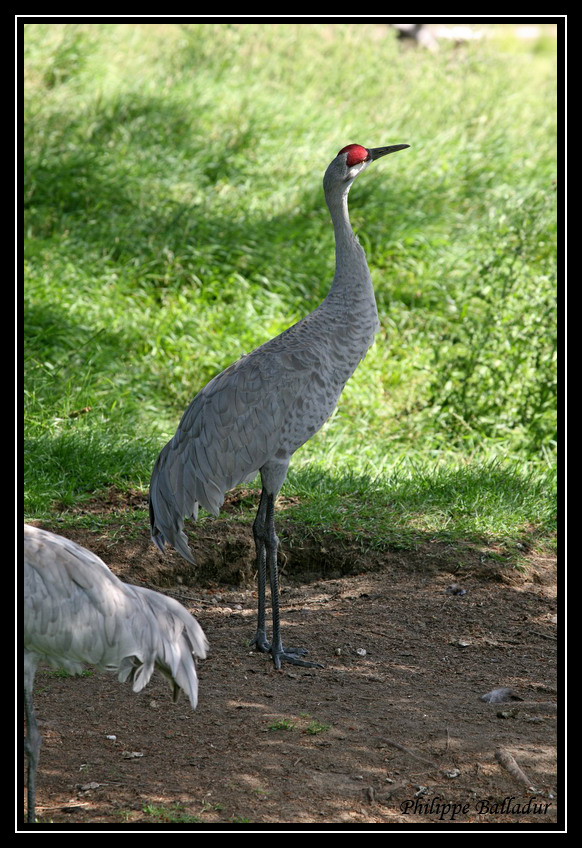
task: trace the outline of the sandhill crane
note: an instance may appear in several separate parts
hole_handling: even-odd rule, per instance
[[[129,679],[135,692],[141,691],[149,681],[156,666],[173,681],[173,699],[177,699],[180,689],[185,691],[194,709],[197,705],[198,683],[194,657],[205,658],[209,644],[197,620],[177,601],[152,590],[124,583],[116,577],[99,557],[72,541],[44,530],[24,524],[24,696],[27,725],[26,750],[28,758],[28,822],[35,822],[36,776],[41,739],[33,708],[32,695],[37,665],[41,659],[77,675],[86,663],[117,673],[121,683]]]
[[[344,386],[368,350],[380,325],[371,277],[364,252],[350,225],[347,198],[353,181],[373,160],[410,146],[406,143],[371,149],[351,143],[340,150],[325,172],[323,186],[335,233],[335,273],[330,291],[324,301],[310,314],[273,339],[244,356],[211,380],[196,396],[182,417],[175,435],[161,451],[154,466],[150,486],[150,518],[152,538],[162,552],[167,541],[187,560],[194,563],[184,530],[184,516],[196,518],[199,505],[217,516],[227,491],[261,473],[262,492],[253,530],[258,578],[258,619],[256,633],[250,644],[261,652],[270,652],[277,670],[283,661],[302,666],[319,666],[301,659],[306,650],[285,650],[281,642],[277,558],[278,539],[274,524],[274,503],[286,476],[292,454],[319,430],[334,410]],[[269,644],[265,628],[266,560],[269,564],[272,602],[273,636]]]

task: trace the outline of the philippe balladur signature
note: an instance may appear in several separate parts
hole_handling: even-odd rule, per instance
[[[503,801],[493,802],[488,799],[483,799],[472,802],[460,803],[443,803],[436,797],[429,802],[423,802],[419,799],[410,799],[402,801],[400,808],[401,812],[405,813],[423,815],[438,815],[440,820],[446,819],[453,821],[456,816],[469,814],[492,815],[511,814],[516,815],[539,814],[546,814],[549,807],[549,803],[536,802],[537,796],[533,795],[527,802],[517,802],[515,796],[506,796]]]

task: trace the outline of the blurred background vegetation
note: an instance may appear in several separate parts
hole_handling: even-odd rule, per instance
[[[511,500],[515,533],[530,525],[549,533],[554,521],[556,430],[556,26],[549,23],[530,28],[526,38],[512,25],[478,26],[478,39],[440,41],[438,51],[407,47],[388,24],[69,24],[35,23],[24,26],[25,436],[26,515],[34,518],[110,485],[147,487],[153,462],[192,398],[212,376],[316,307],[327,293],[334,271],[333,233],[321,186],[324,170],[340,148],[353,141],[370,147],[405,142],[412,147],[369,169],[350,194],[351,218],[371,265],[382,327],[373,348],[348,384],[333,419],[295,456],[285,491],[296,493],[321,516],[324,503],[349,502],[352,516],[368,495],[371,527],[377,527],[404,489],[407,510],[443,490],[430,532],[464,516],[458,527],[502,533]]]

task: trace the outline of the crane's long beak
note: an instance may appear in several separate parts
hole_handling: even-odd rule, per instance
[[[404,149],[411,147],[409,144],[398,144],[396,145],[376,148],[372,149],[368,149],[371,160],[377,159],[385,155]]]

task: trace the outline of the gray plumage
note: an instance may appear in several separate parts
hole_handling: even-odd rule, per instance
[[[252,643],[260,650],[270,651],[278,669],[281,659],[303,665],[310,665],[285,652],[280,645],[276,556],[277,540],[274,528],[273,503],[284,481],[292,454],[317,432],[333,412],[343,388],[368,350],[380,325],[372,283],[364,252],[350,226],[347,201],[349,190],[354,180],[373,160],[410,145],[397,145],[369,150],[355,143],[342,149],[329,166],[324,177],[324,192],[333,223],[336,243],[336,271],[329,294],[313,312],[275,338],[240,359],[210,381],[193,400],[181,419],[176,433],[160,453],[154,467],[150,487],[150,521],[153,540],[162,552],[168,542],[187,560],[194,563],[184,528],[184,517],[197,517],[199,505],[217,516],[227,491],[261,473],[263,492],[254,528],[259,578],[259,619],[257,633]],[[265,552],[269,554],[274,626],[273,648],[267,643],[264,631]]]
[[[29,761],[28,820],[34,822],[36,768],[40,746],[40,737],[32,705],[32,694],[36,670],[40,660],[45,659],[55,666],[78,675],[87,663],[117,674],[121,683],[129,679],[135,692],[142,691],[156,667],[172,680],[174,701],[182,688],[194,709],[197,705],[198,691],[195,657],[205,658],[208,647],[206,637],[196,619],[178,602],[157,592],[121,582],[98,556],[72,541],[39,528],[24,525],[24,677],[27,718],[27,750]]]

